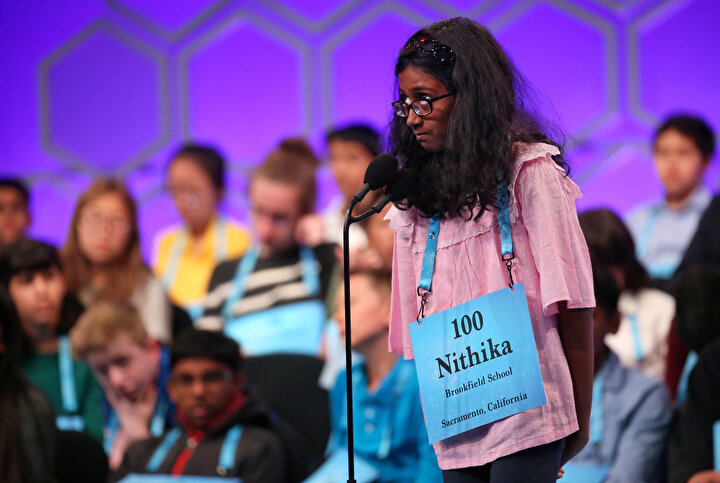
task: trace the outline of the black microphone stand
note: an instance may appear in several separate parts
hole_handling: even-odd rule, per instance
[[[347,403],[348,443],[348,483],[356,483],[354,469],[354,430],[352,398],[352,386],[351,321],[350,298],[349,267],[349,228],[351,224],[366,218],[382,210],[376,205],[367,211],[356,217],[351,216],[354,208],[359,201],[356,196],[350,203],[346,212],[343,230],[343,269],[344,291],[345,331],[346,379]]]

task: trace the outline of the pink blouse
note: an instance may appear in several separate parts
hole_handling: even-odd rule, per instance
[[[581,197],[579,189],[554,162],[551,156],[560,153],[554,146],[543,144],[519,145],[514,170],[510,178],[510,218],[514,245],[513,276],[516,283],[524,282],[545,391],[547,404],[468,431],[434,444],[440,468],[449,469],[483,465],[503,456],[560,439],[578,430],[571,378],[557,328],[558,302],[566,301],[568,308],[590,308],[595,306],[590,261],[587,246],[578,223],[574,199]],[[496,212],[488,209],[477,222],[459,218],[443,219],[440,227],[432,289],[425,308],[426,316],[506,287],[508,282],[507,270],[501,259],[500,231]],[[429,221],[414,209],[403,211],[393,207],[386,216],[395,232],[389,345],[392,352],[402,353],[406,359],[414,358],[408,324],[416,319],[420,300],[416,293],[419,280]]]

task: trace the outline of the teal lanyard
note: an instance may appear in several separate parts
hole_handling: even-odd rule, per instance
[[[218,475],[225,476],[235,465],[237,448],[243,432],[243,426],[239,424],[234,426],[227,432],[221,448],[217,469]],[[180,428],[176,428],[167,433],[156,450],[151,457],[145,469],[151,473],[157,472],[165,459],[170,450],[180,438],[181,432]]]
[[[598,444],[602,441],[603,427],[603,385],[605,369],[605,363],[602,368],[596,373],[593,383],[592,405],[590,419],[590,442],[594,444]]]
[[[189,237],[189,230],[185,227],[180,230],[171,248],[169,261],[163,279],[163,285],[168,292],[174,284],[176,280],[179,267],[182,256],[186,248]],[[215,245],[214,250],[215,260],[219,262],[227,258],[227,224],[224,218],[218,216],[216,223]]]
[[[644,358],[644,351],[642,346],[642,342],[638,319],[637,314],[633,314],[628,317],[630,324],[634,346],[636,360],[641,362]]]
[[[236,317],[233,313],[233,306],[245,295],[247,278],[253,271],[256,265],[260,252],[260,245],[253,245],[241,259],[234,278],[231,285],[231,291],[223,307],[223,318],[227,321],[231,320]],[[311,248],[304,246],[300,246],[300,257],[303,283],[308,287],[309,294],[312,298],[318,296],[320,292],[320,285],[317,265],[315,257]]]
[[[159,436],[164,432],[169,404],[167,399],[163,397],[158,392],[158,399],[156,405],[155,411],[151,420],[150,429],[151,436]],[[104,447],[107,454],[110,454],[119,426],[119,421],[115,412],[112,412],[104,440]]]
[[[690,374],[697,363],[698,359],[698,354],[694,351],[690,351],[686,359],[678,385],[676,400],[676,407],[680,407],[686,401]]]
[[[646,254],[649,248],[652,235],[655,229],[656,224],[660,214],[660,210],[659,206],[654,206],[651,210],[646,220],[643,230],[638,239],[636,250],[637,259],[642,259]]]
[[[59,363],[60,379],[62,403],[64,411],[68,413],[76,413],[78,410],[78,405],[76,393],[71,346],[69,338],[65,335],[59,337]]]
[[[430,218],[421,271],[420,281],[417,290],[417,295],[421,297],[421,304],[417,317],[418,321],[424,317],[424,310],[428,296],[431,292],[432,282],[440,228],[441,215],[436,215]],[[512,262],[514,255],[509,210],[509,191],[506,183],[498,184],[497,191],[498,219],[500,229],[502,258],[506,265],[508,272],[509,287],[513,287],[514,283],[512,275]]]

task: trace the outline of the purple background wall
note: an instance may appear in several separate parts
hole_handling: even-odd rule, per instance
[[[182,140],[190,139],[217,144],[231,161],[229,194],[225,208],[235,219],[246,220],[244,200],[246,174],[283,136],[304,134],[322,152],[322,137],[328,126],[366,120],[382,129],[390,114],[389,102],[393,99],[392,67],[396,51],[415,29],[440,18],[464,14],[492,29],[529,80],[553,105],[568,136],[573,177],[585,192],[578,208],[608,205],[622,212],[661,193],[649,156],[649,139],[654,125],[669,112],[683,110],[701,114],[720,130],[720,3],[716,0],[572,0],[413,0],[391,1],[369,0],[164,0],[38,0],[0,2],[0,95],[3,103],[0,112],[0,174],[26,178],[33,188],[33,234],[62,244],[76,197],[95,175],[108,174],[124,177],[139,202],[144,251],[149,254],[156,231],[179,220],[163,187],[163,169],[169,155]],[[335,190],[326,168],[320,170],[321,199],[327,199]],[[706,179],[710,187],[716,189],[720,163],[714,161]]]

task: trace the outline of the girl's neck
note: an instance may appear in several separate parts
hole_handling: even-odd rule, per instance
[[[192,225],[190,224],[187,225],[192,239],[196,239],[196,240],[201,238],[208,228],[212,223],[215,218],[215,214],[213,216],[203,222]]]
[[[50,338],[45,340],[39,341],[35,343],[35,348],[36,352],[40,354],[53,353],[58,351],[58,337],[53,337],[55,338]]]
[[[105,265],[100,266],[96,265],[96,266],[91,267],[90,272],[91,283],[92,287],[96,290],[101,290],[106,287],[109,277],[109,268]]]
[[[384,332],[368,340],[360,346],[356,347],[357,352],[361,353],[365,359],[365,367],[368,385],[368,389],[373,392],[377,390],[396,362],[397,354],[388,352],[387,345],[388,331]]]

